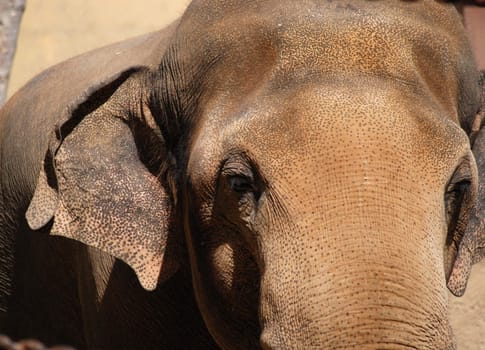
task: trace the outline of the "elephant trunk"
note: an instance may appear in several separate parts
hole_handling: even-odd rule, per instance
[[[342,230],[337,236],[327,231],[319,235],[325,238],[325,248],[319,240],[300,240],[275,251],[285,252],[286,257],[267,255],[261,289],[261,324],[263,329],[260,341],[263,349],[307,349],[316,348],[335,349],[364,348],[421,349],[455,349],[447,312],[447,295],[445,291],[443,272],[433,268],[440,265],[435,260],[443,257],[426,255],[424,249],[416,244],[412,250],[401,244],[389,244],[397,239],[389,239],[389,234],[393,237],[409,238],[406,234],[395,230],[391,232],[375,231],[371,233],[367,230],[360,231],[353,230],[351,235]]]

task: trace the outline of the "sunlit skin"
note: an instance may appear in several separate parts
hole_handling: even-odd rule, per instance
[[[479,260],[482,235],[483,162],[484,134],[481,127],[481,85],[460,15],[452,3],[432,1],[279,1],[193,0],[180,20],[162,31],[95,51],[58,65],[35,79],[11,99],[0,113],[1,164],[0,231],[15,252],[0,271],[11,280],[1,290],[7,330],[14,337],[35,337],[45,342],[63,341],[81,348],[126,349],[144,348],[191,349],[456,349],[448,317],[448,291],[463,295],[472,263]],[[46,318],[64,320],[54,326]]]

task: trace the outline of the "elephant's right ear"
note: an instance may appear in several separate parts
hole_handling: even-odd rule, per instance
[[[473,264],[478,262],[485,257],[485,72],[482,72],[480,85],[481,89],[481,108],[478,112],[471,126],[470,140],[478,171],[478,188],[477,197],[473,207],[470,212],[467,225],[455,259],[453,265],[450,275],[447,282],[448,287],[454,295],[459,296],[464,294],[469,275]]]
[[[140,95],[136,90],[141,80],[131,79],[137,69],[132,69],[116,75],[92,88],[75,101],[66,109],[60,125],[55,128],[40,172],[36,189],[26,215],[29,226],[36,231],[54,220],[49,233],[74,239],[104,251],[124,261],[133,268],[142,286],[149,291],[155,289],[159,280],[168,278],[178,267],[178,261],[174,258],[176,247],[173,225],[173,200],[167,184],[145,164],[142,146],[139,141],[157,137],[150,126],[143,124],[143,118],[132,117],[142,109],[139,101],[133,103],[133,97]],[[155,147],[163,155],[163,142]],[[168,161],[160,158],[160,162]]]

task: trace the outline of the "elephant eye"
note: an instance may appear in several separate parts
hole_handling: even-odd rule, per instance
[[[240,196],[246,197],[250,194],[255,197],[253,199],[257,201],[261,193],[264,183],[259,175],[257,168],[247,156],[243,155],[235,155],[227,159],[223,165],[221,172],[223,178],[226,185],[226,189]]]
[[[228,177],[228,184],[230,189],[235,192],[240,193],[245,193],[250,192],[254,190],[254,186],[253,179],[249,177],[240,175],[234,175]]]

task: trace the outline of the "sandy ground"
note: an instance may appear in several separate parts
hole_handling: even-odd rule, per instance
[[[53,64],[93,48],[139,34],[158,29],[179,16],[187,5],[188,0],[144,0],[140,2],[125,0],[27,0],[28,5],[24,16],[9,89],[10,95],[36,74]],[[450,295],[452,320],[460,349],[469,350],[485,350],[485,262],[475,266],[467,293],[463,298],[455,298]]]
[[[450,294],[451,305],[450,310],[452,323],[458,342],[458,349],[463,350],[485,350],[485,259],[481,262],[473,267],[471,278],[468,285],[467,290],[464,296],[460,298],[456,298]]]

